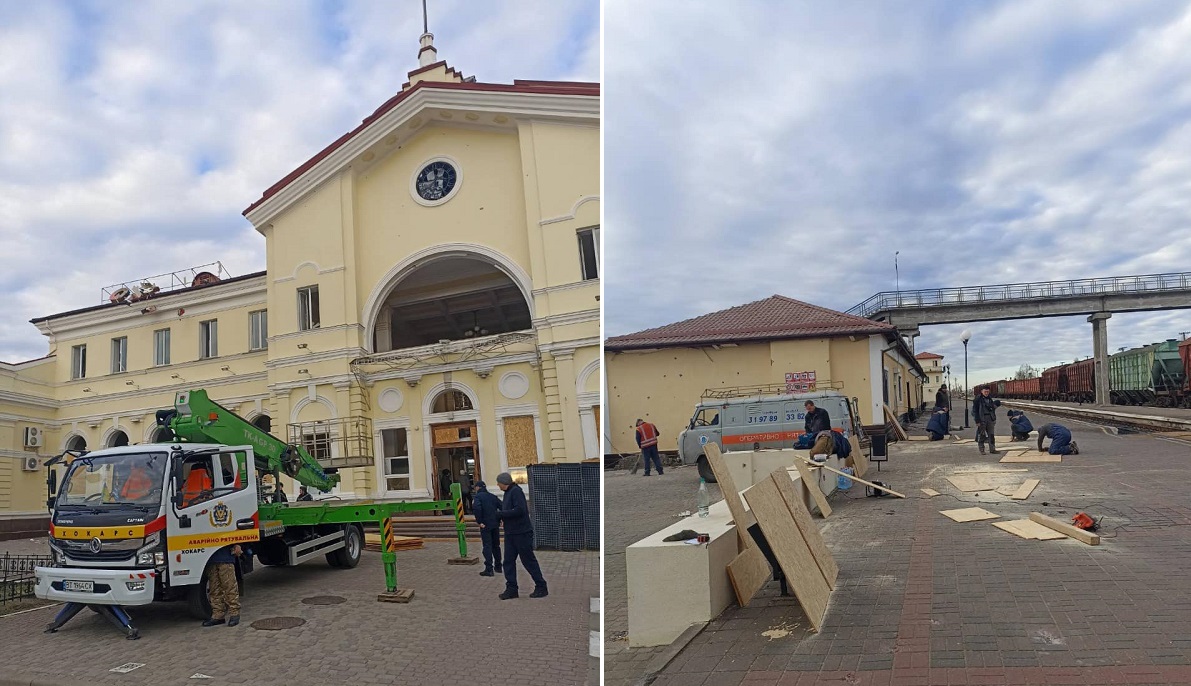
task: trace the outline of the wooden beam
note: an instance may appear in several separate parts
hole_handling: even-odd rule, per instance
[[[805,464],[817,467],[836,474],[843,476],[870,487],[876,488],[890,494],[904,499],[906,496],[893,490],[886,486],[879,486],[853,475],[851,475],[824,464],[813,463],[803,458],[795,458],[800,460]]]
[[[1100,537],[1096,534],[1076,527],[1072,525],[1039,513],[1033,511],[1030,515],[1030,519],[1045,526],[1082,542],[1086,544],[1095,546],[1100,544]]]

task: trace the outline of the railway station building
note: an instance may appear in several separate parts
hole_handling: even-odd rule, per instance
[[[817,390],[836,389],[857,400],[862,425],[884,424],[884,404],[900,416],[921,405],[926,374],[895,327],[777,295],[762,300],[651,329],[606,339],[604,350],[607,425],[605,451],[611,453],[636,452],[634,421],[639,417],[656,424],[662,434],[661,450],[675,450],[678,433],[685,428],[706,390],[740,389],[741,393],[775,393],[784,388],[788,378],[815,378]]]
[[[438,60],[432,34],[421,36],[419,63],[396,94],[353,128],[267,189],[243,212],[265,241],[266,270],[231,276],[218,263],[103,288],[102,304],[33,320],[49,341],[49,354],[40,360],[0,365],[0,521],[0,531],[44,531],[45,513],[45,471],[37,462],[68,448],[94,449],[159,440],[155,411],[172,407],[176,391],[204,387],[214,400],[284,440],[306,446],[325,466],[340,467],[342,495],[419,499],[437,498],[442,469],[494,483],[501,470],[521,475],[529,463],[591,459],[599,455],[600,88],[596,83],[527,81],[482,83]]]

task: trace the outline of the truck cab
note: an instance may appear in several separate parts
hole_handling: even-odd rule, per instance
[[[696,407],[687,427],[678,435],[678,454],[683,464],[697,464],[701,477],[710,482],[716,481],[706,458],[704,445],[715,442],[723,452],[763,449],[790,448],[799,435],[805,432],[805,402],[809,400],[828,412],[833,428],[848,437],[862,434],[854,402],[838,391],[822,391],[810,393],[743,397],[723,399],[704,399]]]

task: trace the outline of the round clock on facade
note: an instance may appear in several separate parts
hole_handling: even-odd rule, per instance
[[[457,189],[461,180],[461,175],[456,164],[450,159],[437,158],[425,163],[416,174],[413,180],[413,196],[423,205],[436,205],[447,201]]]

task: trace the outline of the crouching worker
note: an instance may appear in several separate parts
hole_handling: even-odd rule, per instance
[[[1079,454],[1078,446],[1072,439],[1072,435],[1069,429],[1059,424],[1049,423],[1039,427],[1037,445],[1040,452],[1044,451],[1042,442],[1046,438],[1050,438],[1051,442],[1047,452],[1052,455],[1058,455]]]
[[[936,406],[928,422],[926,429],[929,435],[930,441],[935,441],[942,440],[945,436],[949,434],[949,414],[946,407],[940,407]]]
[[[222,547],[211,558],[208,580],[208,599],[212,609],[211,618],[204,621],[201,626],[208,627],[226,623],[230,628],[239,624],[240,604],[239,591],[236,572],[236,560],[243,552],[239,544]]]
[[[815,439],[810,450],[811,455],[828,455],[835,454],[841,459],[846,458],[850,455],[851,449],[851,445],[841,433],[833,430],[826,430],[818,432],[815,436]]]
[[[1032,424],[1023,412],[1019,410],[1008,410],[1007,415],[1011,423],[1011,428],[1012,440],[1017,441],[1028,440],[1030,432],[1034,430]]]

